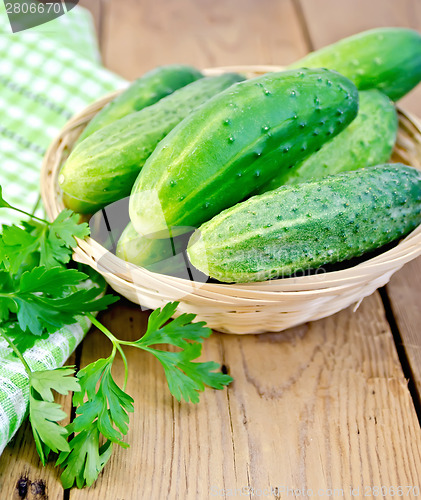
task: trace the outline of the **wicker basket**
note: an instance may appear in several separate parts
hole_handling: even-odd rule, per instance
[[[306,322],[329,316],[353,304],[357,307],[362,299],[387,283],[392,275],[406,263],[421,254],[421,225],[392,249],[357,265],[338,271],[250,284],[225,284],[201,283],[155,273],[122,261],[91,238],[80,240],[74,254],[74,259],[90,266],[102,274],[113,289],[134,302],[153,309],[173,300],[181,301],[176,313],[189,312],[197,314],[198,319],[206,321],[210,327],[221,332],[242,334],[278,331]],[[64,207],[58,183],[59,170],[74,142],[89,120],[118,93],[114,93],[99,100],[69,121],[47,151],[42,167],[41,189],[43,201],[49,217],[53,220]],[[399,134],[392,161],[400,161],[421,169],[421,126],[416,118],[399,109]],[[213,68],[205,71],[209,76],[228,71],[238,71],[250,77],[272,71],[279,71],[283,67],[267,66],[247,66],[243,67]]]

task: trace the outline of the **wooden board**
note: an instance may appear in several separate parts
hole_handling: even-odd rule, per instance
[[[70,500],[110,498],[161,498],[182,499],[211,498],[215,492],[245,488],[266,489],[274,486],[317,490],[363,488],[378,485],[392,486],[418,484],[421,473],[421,438],[417,419],[378,294],[364,300],[357,314],[347,310],[330,318],[277,334],[237,336],[216,334],[205,344],[204,359],[212,359],[224,364],[235,381],[228,390],[205,392],[199,405],[179,404],[169,395],[161,366],[147,354],[129,351],[130,376],[127,389],[136,399],[128,440],[131,446],[129,450],[117,450],[105,472],[92,489],[70,491]],[[147,315],[131,304],[125,304],[103,316],[104,323],[119,337],[134,340],[144,331]],[[82,365],[109,354],[109,347],[101,335],[94,333],[84,343]],[[123,365],[119,362],[114,373],[121,378]]]
[[[421,31],[421,3],[417,0],[402,0],[398,2],[381,0],[342,2],[334,0],[299,0],[304,18],[309,27],[309,34],[313,48],[317,49],[341,38],[371,28],[383,26],[396,26],[412,28]],[[398,343],[401,337],[415,382],[418,386],[418,391],[421,392],[421,337],[419,333],[421,294],[421,282],[419,278],[421,271],[421,258],[409,264],[399,273],[395,275],[387,289],[389,294],[399,330]],[[419,86],[400,102],[401,106],[421,117],[421,86]]]
[[[244,64],[286,64],[305,54],[307,50],[293,4],[291,0],[259,0],[236,0],[228,2],[224,0],[181,0],[174,2],[163,0],[146,0],[139,2],[132,0],[109,0],[106,6],[106,17],[104,21],[104,33],[103,52],[106,65],[128,79],[134,79],[146,71],[158,65],[173,63],[186,63],[203,67]]]
[[[380,298],[377,293],[363,301],[356,314],[349,309],[330,318],[276,334],[237,336],[215,334],[205,345],[203,357],[223,363],[235,381],[228,390],[205,392],[199,405],[178,404],[170,395],[159,362],[143,352],[128,351],[130,374],[128,390],[136,400],[128,437],[129,450],[118,449],[95,485],[88,490],[63,492],[58,482],[58,473],[52,466],[39,470],[28,428],[0,458],[0,499],[17,497],[16,480],[30,466],[29,479],[35,483],[42,478],[48,499],[183,499],[230,498],[242,488],[242,497],[303,498],[302,489],[314,489],[313,497],[329,496],[328,488],[333,489],[329,497],[374,498],[372,487],[420,486],[421,468],[421,437],[418,420]],[[96,15],[102,36],[102,49],[108,67],[131,79],[159,64],[181,62],[204,66],[257,63],[266,64],[287,63],[303,55],[310,47],[309,42],[319,46],[356,31],[359,16],[364,20],[362,29],[390,22],[384,17],[398,10],[396,0],[345,0],[328,2],[324,0],[233,0],[229,2],[201,0],[163,1],[108,0],[102,4],[86,2]],[[100,317],[118,337],[134,339],[144,332],[148,314],[124,301]],[[413,283],[407,288],[409,275],[399,274],[399,292],[389,294],[400,328],[417,334],[419,302],[409,302],[408,290],[418,290]],[[94,330],[83,344],[81,366],[109,353],[109,344]],[[417,3],[399,1],[403,12],[397,12],[396,24],[419,15]],[[113,374],[121,381],[123,365],[118,361]],[[407,267],[409,273],[420,275],[420,269]],[[337,23],[350,29],[341,35]]]
[[[421,317],[421,286],[420,282],[421,270],[421,258],[419,258],[408,264],[399,272],[393,276],[390,283],[387,288],[396,322],[402,339],[402,341],[419,394],[421,394],[421,337],[420,333]]]
[[[421,2],[417,0],[354,0],[350,1],[336,0],[297,0],[301,6],[308,29],[311,41],[315,50],[345,37],[371,28],[393,26],[404,27],[421,30]],[[421,87],[419,86],[399,102],[401,105],[421,117]]]

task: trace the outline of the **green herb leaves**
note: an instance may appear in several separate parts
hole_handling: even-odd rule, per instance
[[[133,412],[133,399],[116,384],[111,375],[111,368],[115,353],[115,349],[108,359],[101,359],[89,365],[78,373],[82,392],[74,393],[73,402],[76,407],[76,418],[68,427],[68,431],[76,433],[75,437],[70,441],[70,451],[62,452],[57,463],[65,468],[61,478],[64,488],[72,487],[75,481],[78,487],[89,486],[94,482],[107,461],[112,451],[112,443],[116,443],[124,447],[129,446],[122,440],[122,436],[127,434],[129,421],[128,412]],[[101,447],[98,440],[101,434],[105,440],[105,444]],[[85,394],[87,399],[84,401]]]
[[[53,390],[62,394],[66,394],[70,391],[80,391],[78,380],[73,377],[74,371],[74,367],[64,367],[49,371],[45,371],[31,372],[29,376],[30,387],[29,406],[29,416],[38,453],[44,466],[48,458],[50,451],[57,453],[60,451],[69,451],[70,449],[67,441],[68,431],[57,423],[67,417],[66,413],[61,409],[60,405],[54,402]]]
[[[122,439],[122,435],[126,435],[128,431],[129,417],[127,412],[133,412],[133,399],[121,389],[115,382],[111,374],[111,368],[114,357],[114,354],[109,358],[105,359],[101,359],[89,365],[78,373],[81,387],[81,393],[74,395],[73,403],[77,408],[76,412],[77,416],[72,425],[72,431],[79,432],[91,424],[97,418],[98,429],[105,438],[113,442],[126,446]],[[86,392],[87,401],[82,400]],[[95,388],[99,381],[98,389]]]
[[[78,373],[81,391],[74,394],[73,403],[76,407],[76,418],[68,427],[68,432],[76,435],[70,442],[70,451],[62,451],[57,463],[65,468],[62,477],[63,486],[70,489],[75,483],[79,487],[92,484],[108,460],[113,444],[128,447],[122,438],[128,433],[129,413],[133,412],[133,399],[115,383],[111,373],[112,364],[118,351],[123,358],[127,375],[128,368],[122,347],[133,347],[148,351],[158,359],[163,366],[171,393],[179,400],[184,399],[195,403],[199,402],[199,392],[203,391],[206,385],[220,390],[232,381],[231,377],[218,371],[219,365],[213,362],[192,362],[201,355],[202,341],[211,335],[211,331],[203,322],[193,323],[195,314],[182,314],[176,319],[169,321],[176,310],[179,303],[175,302],[156,310],[150,315],[146,334],[137,341],[121,341],[93,317],[92,321],[110,340],[113,346],[111,355],[105,359],[100,359],[90,364]],[[171,352],[151,347],[164,344],[178,348],[177,352]]]
[[[76,315],[91,311],[102,310],[119,298],[108,295],[98,299],[98,288],[76,290],[75,287],[87,279],[87,275],[77,270],[55,267],[48,269],[41,265],[25,272],[18,278],[14,279],[4,271],[0,273],[0,320],[8,320],[11,313],[16,313],[17,320],[22,331],[27,331],[35,335],[40,335],[45,332],[52,333],[64,325],[76,322]]]
[[[198,392],[203,391],[206,385],[216,389],[221,389],[232,381],[231,376],[213,371],[219,369],[219,364],[212,362],[192,362],[201,355],[202,341],[211,335],[212,331],[206,327],[204,322],[191,323],[195,319],[195,314],[183,314],[165,325],[174,313],[179,303],[174,302],[167,304],[162,310],[158,308],[150,316],[146,333],[143,337],[130,345],[149,351],[158,359],[164,368],[170,391],[178,401],[182,399],[195,403],[199,402]],[[150,346],[164,344],[172,345],[181,348],[179,352],[170,352],[153,348]]]
[[[55,465],[66,467],[61,477],[63,488],[70,488],[76,483],[77,488],[82,488],[93,484],[111,456],[112,452],[112,445],[111,441],[107,441],[104,445],[100,445],[100,433],[95,422],[87,430],[76,435],[69,444],[72,448],[71,453],[61,453]]]
[[[150,315],[146,333],[139,340],[132,342],[119,340],[90,313],[104,309],[119,298],[108,295],[98,298],[99,290],[95,285],[89,286],[88,275],[78,270],[66,268],[77,238],[83,238],[89,234],[88,224],[78,224],[78,216],[65,209],[52,224],[34,216],[19,225],[4,226],[0,239],[0,334],[7,342],[24,366],[29,378],[29,416],[37,450],[44,465],[52,451],[60,455],[56,463],[64,469],[61,477],[64,488],[91,486],[111,456],[114,443],[127,448],[124,438],[128,431],[129,415],[134,410],[133,399],[125,391],[128,374],[128,366],[123,348],[132,347],[151,352],[163,366],[170,391],[177,399],[197,403],[206,385],[219,390],[230,383],[233,378],[220,372],[218,364],[213,362],[194,362],[201,354],[203,340],[213,333],[203,322],[194,323],[195,314],[182,314],[170,322],[178,306],[178,302],[170,303]],[[33,372],[22,354],[34,345],[36,336],[45,338],[64,326],[76,322],[78,315],[85,315],[111,341],[112,349],[109,357],[95,361],[79,371],[75,379],[73,367],[58,368],[54,370]],[[54,400],[53,391],[63,394],[73,391],[73,404],[76,408],[76,418],[65,428],[58,423],[67,415]],[[123,389],[112,378],[112,366],[118,351],[126,368]],[[0,207],[23,211],[9,205],[3,198],[0,185]],[[172,346],[170,352],[155,346]]]
[[[55,221],[50,224],[38,219],[34,219],[21,223],[21,227],[15,225],[9,226],[3,226],[3,231],[0,242],[0,260],[11,273],[17,273],[21,267],[32,257],[30,264],[52,267],[68,263],[71,257],[72,249],[76,244],[75,237],[83,238],[89,235],[89,227],[86,223],[78,224],[79,216],[69,210],[65,210],[58,215]]]

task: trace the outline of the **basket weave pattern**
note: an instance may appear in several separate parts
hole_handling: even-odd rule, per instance
[[[222,332],[242,334],[280,331],[299,324],[329,316],[353,304],[357,307],[362,299],[387,283],[392,275],[406,263],[421,254],[421,225],[395,247],[369,260],[344,270],[250,284],[228,284],[198,283],[179,278],[158,274],[125,262],[113,255],[93,239],[79,240],[74,253],[74,259],[90,266],[102,274],[113,289],[130,300],[145,307],[154,309],[174,300],[180,301],[177,313],[188,312],[197,314],[197,319],[206,321],[211,328]],[[90,119],[118,93],[113,93],[99,100],[69,121],[47,151],[43,164],[41,178],[41,192],[43,201],[49,217],[53,220],[64,207],[58,182],[59,172],[75,141]],[[399,132],[392,159],[421,169],[421,125],[416,118],[398,108],[399,118]],[[251,77],[271,71],[279,71],[283,67],[271,66],[239,66],[226,68],[213,68],[204,71],[209,76],[228,71],[236,71]]]

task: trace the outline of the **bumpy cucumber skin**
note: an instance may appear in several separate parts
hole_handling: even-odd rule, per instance
[[[96,131],[129,114],[140,110],[155,103],[164,97],[172,93],[176,90],[203,77],[202,73],[193,67],[184,65],[169,65],[156,68],[148,72],[134,82],[123,92],[116,98],[102,109],[88,124],[78,139],[78,143]]]
[[[352,121],[350,125],[333,139],[322,146],[321,150],[314,153],[294,168],[272,179],[267,185],[260,189],[259,193],[275,189],[285,184],[295,184],[337,173],[382,164],[389,160],[395,143],[398,127],[398,120],[396,110],[392,101],[377,89],[361,91],[359,95],[359,109],[357,117]]]
[[[225,211],[200,227],[192,236],[189,242],[188,253],[191,263],[197,268],[212,277],[224,282],[252,282],[290,275],[298,271],[315,269],[325,264],[343,261],[380,247],[407,234],[421,223],[421,171],[401,164],[387,164],[334,175],[293,186],[287,186],[256,196]]]
[[[312,67],[324,67],[335,70],[352,80],[360,91],[376,87],[395,101],[401,98],[419,83],[421,79],[421,35],[416,31],[404,28],[378,28],[351,36],[311,53],[289,66],[289,68]]]
[[[145,268],[149,270],[163,274],[175,274],[186,269],[186,262],[182,252],[186,250],[188,238],[184,235],[169,239],[152,239],[141,236],[136,232],[132,224],[128,223],[118,242],[116,252],[117,257],[134,264]]]
[[[88,137],[74,149],[63,167],[59,177],[59,184],[64,193],[63,198],[67,207],[79,213],[92,213],[111,203],[128,196],[139,172],[158,143],[162,139],[186,116],[197,107],[218,93],[244,78],[232,73],[219,76],[200,79],[178,90],[154,104],[140,111],[131,114],[105,127]]]
[[[356,116],[358,107],[358,91],[350,81],[338,73],[320,69],[310,69],[269,74],[237,84],[209,100],[179,124],[158,146],[146,163],[133,188],[129,206],[130,218],[139,234],[155,233],[165,238],[170,227],[173,235],[183,232],[183,227],[197,227],[224,209],[246,198],[256,189],[265,184],[280,170],[290,168],[320,147],[327,140],[339,133]]]

